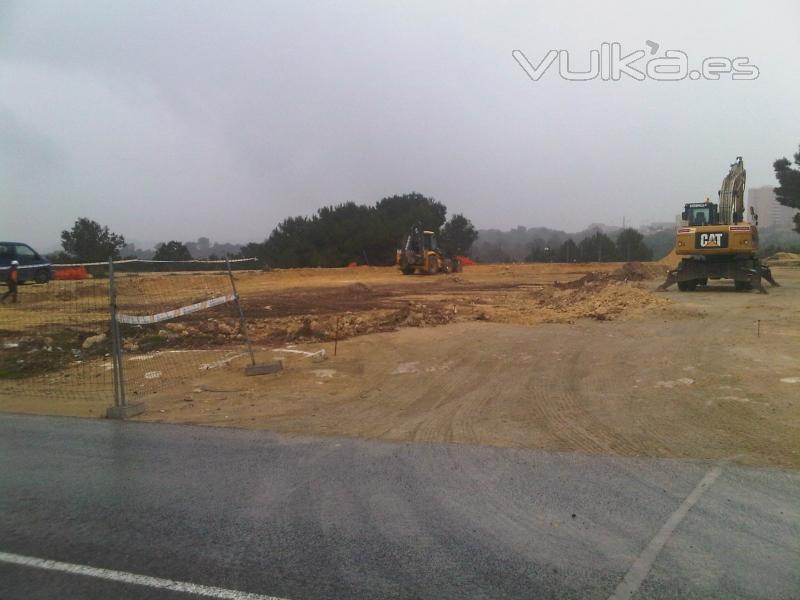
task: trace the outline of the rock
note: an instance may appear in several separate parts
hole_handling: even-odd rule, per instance
[[[165,325],[165,329],[177,333],[184,333],[187,329],[186,325],[179,323],[168,323]]]
[[[328,359],[327,353],[325,349],[321,349],[310,356],[311,360],[316,363],[324,361]]]
[[[82,344],[82,348],[85,349],[91,348],[91,347],[105,342],[107,338],[106,334],[102,333],[86,338]]]
[[[287,327],[287,331],[289,339],[295,339],[301,337],[306,337],[311,335],[310,319],[304,317],[300,322],[296,322]]]
[[[235,332],[234,328],[226,324],[226,323],[221,322],[217,324],[217,330],[218,332],[226,335],[230,335],[234,333]]]

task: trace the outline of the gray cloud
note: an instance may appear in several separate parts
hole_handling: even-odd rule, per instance
[[[7,208],[0,237],[18,237],[44,247],[56,244],[59,232],[79,216],[89,216],[140,242],[207,237],[235,241],[260,240],[284,217],[342,201],[374,202],[382,196],[414,190],[433,196],[485,227],[550,225],[574,230],[594,221],[638,223],[672,218],[683,202],[714,194],[730,160],[744,155],[751,185],[772,184],[771,161],[794,151],[800,139],[796,110],[800,96],[800,75],[791,62],[800,50],[800,9],[793,1],[759,8],[751,4],[711,3],[645,7],[631,1],[613,11],[576,2],[545,5],[517,2],[479,6],[442,3],[90,2],[28,2],[2,5],[0,12],[0,126],[3,134],[0,183]],[[551,48],[566,48],[585,64],[590,50],[611,39],[634,51],[650,39],[694,57],[747,55],[762,71],[756,82],[565,82],[549,76],[531,83],[510,55],[517,48],[538,59]],[[39,215],[34,229],[29,214]]]

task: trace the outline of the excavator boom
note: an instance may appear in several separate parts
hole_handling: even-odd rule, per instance
[[[744,213],[744,191],[746,179],[746,172],[744,168],[742,157],[740,155],[733,164],[731,164],[729,173],[725,177],[718,193],[719,199],[719,212],[720,224],[729,225],[740,223],[743,219]]]

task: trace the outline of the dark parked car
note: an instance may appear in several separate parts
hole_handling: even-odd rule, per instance
[[[53,278],[53,269],[51,263],[29,246],[27,244],[15,242],[6,242],[0,241],[0,271],[5,272],[10,266],[12,261],[15,260],[19,262],[18,281],[21,283],[31,281],[38,283],[46,283]]]

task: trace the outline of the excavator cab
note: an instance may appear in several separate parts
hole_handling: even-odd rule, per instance
[[[709,202],[701,203],[689,203],[685,204],[684,210],[681,216],[682,220],[685,221],[687,226],[694,226],[715,225],[719,223],[718,209],[717,205]]]

